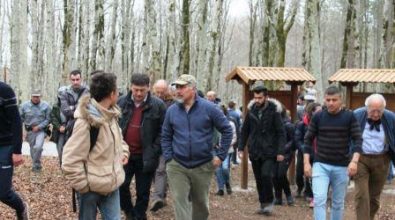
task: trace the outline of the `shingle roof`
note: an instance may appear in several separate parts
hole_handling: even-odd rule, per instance
[[[351,82],[356,83],[360,82],[377,83],[395,83],[395,69],[340,69],[340,70],[330,77],[328,81],[331,82]]]
[[[311,81],[315,82],[316,80],[314,76],[309,73],[303,68],[298,68],[276,67],[246,67],[236,66],[226,77],[226,82],[235,79],[239,79],[243,80],[247,85],[252,81],[262,80],[265,81],[291,81],[298,82]]]

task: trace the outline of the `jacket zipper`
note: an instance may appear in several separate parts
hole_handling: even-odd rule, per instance
[[[112,129],[112,122],[109,127],[110,129],[111,134],[112,134],[114,146],[114,158],[116,158],[117,152],[116,145],[116,141],[115,136]],[[116,163],[115,159],[112,164],[112,166],[114,177],[115,186],[117,185],[117,181],[115,169],[114,163]]]

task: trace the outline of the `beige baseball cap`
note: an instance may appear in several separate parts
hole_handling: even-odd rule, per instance
[[[182,74],[184,75],[180,75],[176,81],[171,84],[172,85],[181,85],[196,84],[196,80],[194,76],[186,74]]]
[[[41,96],[41,90],[37,89],[33,89],[35,90],[32,90],[31,96]]]

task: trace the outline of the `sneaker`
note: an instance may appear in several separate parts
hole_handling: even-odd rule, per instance
[[[273,211],[273,206],[274,208],[273,203],[270,203],[264,207],[263,212],[264,215],[271,215]]]
[[[314,208],[314,200],[315,199],[311,198],[309,203],[309,207],[312,208]]]
[[[224,190],[220,189],[221,190],[217,190],[219,191],[215,194],[219,196],[224,196]]]
[[[132,212],[132,211],[128,212],[125,212],[125,216],[126,218],[124,219],[129,220],[135,220],[135,218]]]
[[[27,203],[24,203],[24,211],[21,213],[17,213],[17,220],[28,220],[30,219],[29,214],[29,207]]]
[[[288,196],[287,197],[287,203],[289,206],[294,205],[294,200],[292,196],[290,195]]]
[[[230,184],[228,183],[226,183],[225,186],[226,186],[226,190],[228,195],[232,194],[232,189]]]
[[[153,203],[151,208],[150,211],[155,212],[164,207],[165,205],[163,201],[161,200],[155,200]]]
[[[276,198],[275,198],[273,202],[274,205],[279,205],[279,206],[283,205],[282,199]]]

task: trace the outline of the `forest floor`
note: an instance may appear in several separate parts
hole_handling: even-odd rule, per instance
[[[25,156],[26,162],[21,166],[16,168],[13,181],[16,191],[20,193],[29,205],[31,219],[35,220],[70,219],[76,219],[77,215],[72,212],[71,201],[71,190],[67,185],[65,180],[59,168],[57,157],[43,157],[43,171],[39,174],[31,172],[31,161],[29,157]],[[240,167],[232,167],[232,177],[234,194],[221,197],[215,195],[216,189],[216,185],[213,178],[210,191],[210,219],[223,220],[259,219],[304,220],[313,219],[313,213],[304,199],[296,199],[296,206],[276,206],[273,215],[269,217],[265,217],[255,213],[258,207],[258,200],[253,175],[250,167],[249,177],[248,190],[241,190],[239,186],[240,180]],[[390,185],[386,185],[383,193],[381,197],[381,208],[376,219],[383,220],[391,220],[395,219],[395,182]],[[170,192],[167,201],[167,206],[155,213],[147,211],[149,220],[160,220],[174,219],[172,198]],[[351,220],[356,219],[354,212],[355,206],[353,201],[354,191],[351,183],[346,199],[344,220]],[[11,219],[15,219],[14,214],[11,209],[1,203],[0,206],[0,220]],[[134,194],[134,184],[131,189]],[[294,186],[292,191],[296,192]]]

